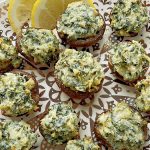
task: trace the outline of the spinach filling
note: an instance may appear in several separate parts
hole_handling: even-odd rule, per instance
[[[79,129],[78,124],[79,123],[77,115],[73,110],[69,104],[62,103],[58,103],[58,104],[53,105],[49,108],[49,112],[48,113],[41,121],[41,127],[40,125],[41,130],[43,133],[43,135],[47,141],[51,144],[62,144],[68,141],[69,140],[73,139],[77,137],[79,133],[78,132]]]
[[[104,23],[102,16],[93,8],[82,2],[75,2],[70,4],[69,4],[66,10],[62,15],[60,19],[57,24],[57,30],[64,36],[68,36],[66,37],[70,40],[74,40],[91,37],[95,36],[100,30]]]
[[[147,77],[147,78],[141,81],[136,84],[136,88],[139,93],[138,98],[137,96],[135,103],[136,101],[137,108],[141,111],[146,112],[150,112],[150,76]]]
[[[18,57],[18,53],[16,48],[14,47],[16,46],[13,46],[11,41],[9,41],[11,40],[5,37],[1,37],[0,40],[0,68],[3,69],[8,68],[12,65],[14,68],[18,68],[22,62],[22,58]],[[17,59],[17,64],[14,64],[14,63]]]
[[[26,123],[22,121],[19,122],[15,121],[5,121],[0,123],[0,149],[3,150],[29,150],[33,145],[36,141],[37,139],[37,135],[34,133],[32,131],[29,125]]]
[[[134,32],[138,33],[148,22],[149,19],[146,7],[142,6],[142,2],[139,0],[118,0],[118,1],[115,5],[112,11],[111,18],[111,24],[112,28],[113,28],[117,31],[121,30],[129,33],[130,32]]]
[[[24,114],[32,111],[36,109],[37,107],[35,102],[32,98],[31,91],[34,87],[35,86],[35,82],[31,79],[28,79],[27,76],[18,74],[9,73],[5,73],[5,74],[0,76],[0,109],[6,112],[5,113],[5,114],[13,116],[16,116]]]
[[[89,92],[96,91],[98,90],[102,80],[104,78],[104,74],[102,70],[102,68],[98,61],[94,58],[93,57],[90,53],[82,51],[78,51],[71,49],[66,49],[65,51],[60,54],[59,59],[56,65],[55,66],[55,76],[67,87],[71,88],[72,90],[84,92],[88,91]]]
[[[52,32],[52,31],[44,29],[38,29],[30,28],[25,31],[23,31],[21,40],[20,41],[21,48],[23,53],[24,53],[29,57],[33,57],[34,61],[37,63],[49,63],[54,59],[56,59],[59,52],[59,42],[55,35]]]
[[[9,39],[5,37],[1,38],[0,39],[0,62],[2,62],[3,64],[3,62],[11,60],[17,56],[17,51],[15,47],[14,47]]]
[[[150,58],[146,55],[146,51],[144,49],[141,44],[136,41],[132,41],[130,42],[122,42],[113,46],[112,46],[110,58],[111,59],[114,71],[116,71],[120,75],[122,76],[124,80],[131,81],[133,81],[141,77],[145,74],[145,68],[149,66]]]
[[[100,150],[100,147],[96,144],[93,142],[91,138],[85,137],[84,139],[80,140],[81,139],[77,140],[71,140],[68,142],[66,147],[65,150]]]
[[[142,150],[145,142],[145,134],[143,129],[147,126],[147,122],[146,121],[142,119],[141,115],[136,111],[130,108],[125,102],[120,102],[122,103],[118,103],[114,109],[108,112],[102,114],[98,117],[97,122],[97,129],[99,134],[111,145],[114,150],[120,150],[124,149],[129,150],[136,150],[134,149]]]

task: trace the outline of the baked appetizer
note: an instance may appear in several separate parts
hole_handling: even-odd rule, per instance
[[[139,112],[133,109],[124,102],[120,102],[122,103],[118,103],[115,108],[99,115],[96,121],[95,126],[95,131],[97,139],[101,141],[104,144],[108,146],[108,149],[117,150],[143,150],[143,146],[145,142],[147,135],[147,124],[148,124],[141,116]]]
[[[96,10],[96,9],[91,7],[83,2],[79,1],[81,2],[74,2],[68,5],[67,9],[65,11],[60,18],[57,23],[57,31],[60,38],[66,43],[73,47],[84,47],[92,45],[99,41],[101,39],[102,39],[105,29],[105,23],[103,18]]]
[[[142,79],[148,68],[150,62],[150,58],[149,58],[141,44],[136,41],[133,41],[129,42],[121,42],[112,46],[111,52],[110,52],[111,54],[109,58],[109,64],[110,68],[112,71],[117,77],[119,79],[122,81],[128,83],[126,84],[136,83],[137,81]]]
[[[34,144],[37,140],[37,135],[34,133],[33,133],[31,128],[29,124],[28,124],[23,121],[18,122],[16,121],[3,121],[5,122],[0,122],[0,149],[3,150],[28,150],[33,147]]]
[[[149,76],[145,79],[144,79],[136,84],[136,87],[135,85],[137,92],[137,97],[135,101],[136,103],[137,108],[141,111],[143,112],[150,113],[150,76]]]
[[[40,131],[43,136],[48,143],[53,144],[61,144],[65,143],[70,140],[73,139],[77,138],[79,135],[79,122],[78,117],[77,115],[69,104],[63,103],[57,103],[59,104],[55,104],[49,107],[49,111],[48,112],[43,118],[40,123]]]
[[[14,45],[13,47],[11,40],[6,37],[0,37],[0,73],[3,73],[11,70],[15,68],[18,68],[22,62],[22,59],[18,57],[18,53],[16,48],[15,47]]]
[[[99,91],[101,87],[102,82],[104,78],[104,74],[102,70],[102,68],[98,61],[94,58],[93,57],[91,53],[83,51],[77,51],[73,49],[66,49],[65,51],[60,54],[59,59],[55,66],[55,73],[54,71],[56,81],[59,87],[67,94],[72,98],[82,99],[87,98],[93,96],[94,93]]]
[[[110,20],[111,26],[115,31],[118,36],[136,36],[141,30],[148,22],[149,18],[148,17],[148,13],[146,7],[142,4],[141,0],[118,0],[118,1],[114,6],[114,7],[111,12],[110,16]]]
[[[51,30],[43,29],[32,28],[28,28],[28,29],[22,31],[21,35],[18,36],[17,41],[17,45],[19,52],[29,60],[35,63],[36,64],[48,64],[57,57],[57,56],[59,52],[59,42],[55,35],[53,34]]]
[[[21,71],[12,71],[14,72],[6,73],[5,74],[0,76],[0,110],[2,110],[2,114],[8,116],[19,116],[28,113],[32,113],[30,112],[35,111],[38,109],[37,104],[39,100],[38,84],[34,76],[28,73]]]
[[[65,150],[100,150],[100,148],[97,144],[93,143],[92,139],[88,137],[85,138],[81,140],[81,139],[74,140],[70,140],[67,144]]]

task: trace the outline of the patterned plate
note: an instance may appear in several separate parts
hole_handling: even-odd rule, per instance
[[[31,115],[25,116],[18,118],[12,118],[12,119],[23,120],[27,121],[32,127],[34,131],[38,133],[38,141],[32,149],[39,150],[58,150],[65,149],[61,146],[54,146],[50,145],[44,141],[38,129],[39,121],[43,114],[46,108],[55,103],[62,101],[67,101],[72,104],[72,105],[75,110],[79,115],[81,124],[80,127],[80,135],[82,139],[85,135],[92,136],[95,141],[95,136],[93,132],[93,126],[95,119],[95,117],[108,109],[115,106],[116,102],[125,101],[129,104],[134,105],[135,93],[134,89],[117,80],[112,74],[107,64],[108,59],[108,55],[107,51],[102,50],[100,51],[101,48],[108,39],[112,41],[120,41],[127,40],[122,38],[117,38],[112,31],[109,25],[109,14],[116,0],[95,0],[94,4],[100,12],[103,15],[107,25],[106,31],[103,40],[96,44],[91,47],[86,48],[82,49],[91,52],[94,56],[98,57],[103,68],[105,73],[105,78],[101,92],[95,94],[93,100],[87,99],[81,101],[77,100],[72,100],[64,93],[59,89],[54,80],[52,68],[50,70],[48,66],[34,66],[32,63],[24,61],[24,62],[20,68],[35,75],[37,79],[39,84],[40,94],[40,100],[39,104],[41,110]],[[0,3],[0,36],[5,36],[10,37],[14,42],[16,39],[16,35],[12,31],[7,18],[8,1],[2,1]],[[142,33],[137,36],[133,38],[127,38],[129,40],[134,39],[140,41],[146,49],[149,54],[150,52],[150,20],[148,25],[144,28]],[[145,150],[150,149],[150,131],[148,137],[148,138],[145,144]],[[147,3],[145,0],[144,2],[148,7],[150,15],[150,0],[147,0]],[[0,116],[1,119],[10,119],[5,117],[1,115]],[[150,119],[150,116],[145,114],[145,118]],[[150,130],[150,123],[149,125],[148,125]]]

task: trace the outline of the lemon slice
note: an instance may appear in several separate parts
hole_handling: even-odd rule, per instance
[[[8,19],[10,23],[11,26],[16,33],[18,33],[23,25],[23,24],[29,20],[31,16],[31,12],[33,5],[34,4],[36,0],[10,0],[9,2],[8,15]]]
[[[49,29],[54,29],[56,27],[56,23],[60,16],[64,11],[67,7],[69,3],[77,1],[82,1],[80,0],[37,0],[34,5],[32,10],[31,17],[31,23],[32,27],[42,28]],[[94,7],[93,0],[83,0],[86,2],[91,6]]]

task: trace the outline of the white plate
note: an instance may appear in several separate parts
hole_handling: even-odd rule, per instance
[[[73,100],[77,102],[75,104],[68,100],[71,99],[67,95],[60,91],[55,82],[53,77],[50,73],[50,71],[44,71],[45,77],[41,76],[40,66],[37,67],[38,70],[36,70],[24,61],[24,70],[34,73],[37,77],[39,83],[40,95],[41,95],[40,102],[41,110],[38,112],[28,116],[24,116],[19,118],[12,118],[18,120],[22,119],[30,123],[33,128],[39,135],[38,141],[33,149],[42,150],[59,149],[57,150],[65,149],[61,147],[63,146],[54,147],[46,143],[43,139],[39,132],[38,127],[39,120],[46,107],[55,103],[62,101],[67,101],[73,104],[73,107],[79,115],[81,123],[80,132],[80,136],[83,137],[86,135],[88,136],[92,136],[95,141],[95,137],[93,131],[93,124],[97,115],[110,108],[114,106],[117,102],[121,101],[125,101],[130,104],[134,101],[135,95],[133,88],[119,82],[111,73],[107,64],[108,53],[103,51],[100,52],[100,47],[109,39],[113,40],[117,40],[116,39],[113,34],[109,25],[109,15],[108,17],[110,11],[113,6],[113,3],[117,0],[95,0],[95,4],[99,10],[104,16],[107,26],[105,34],[103,40],[91,47],[85,49],[92,53],[97,56],[97,55],[101,54],[101,56],[98,56],[103,67],[105,72],[106,78],[105,78],[102,90],[98,93],[94,95],[94,99],[92,102],[88,99],[81,101],[77,100],[79,101]],[[8,3],[7,1],[3,2],[0,1],[0,35],[11,37],[15,42],[15,35],[12,31],[7,18],[7,13]],[[132,38],[127,39],[132,39],[139,40],[143,43],[146,49],[150,54],[150,23],[146,32],[146,27],[143,31],[139,36]],[[149,138],[145,144],[145,149],[150,149],[150,133]],[[0,118],[4,119],[11,119],[5,117],[1,115]],[[150,5],[150,0],[146,3]],[[124,40],[120,38],[119,40]],[[150,129],[150,123],[149,126]],[[150,6],[149,9],[150,11]]]

